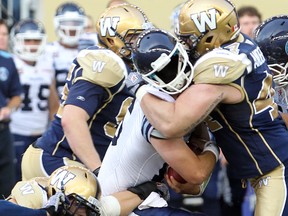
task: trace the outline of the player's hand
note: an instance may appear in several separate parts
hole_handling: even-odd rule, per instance
[[[190,183],[181,183],[176,180],[174,180],[176,179],[172,176],[169,177],[166,173],[165,175],[165,178],[167,183],[171,189],[177,193],[186,194],[190,194],[194,195],[195,194],[199,194],[200,188],[200,186],[199,185],[195,185]]]
[[[162,197],[166,200],[170,200],[170,196],[168,188],[164,183],[161,183],[152,181],[148,181],[136,186],[128,188],[127,190],[139,196],[141,200],[145,200],[151,193],[152,192],[157,192]]]
[[[62,215],[63,211],[65,210],[64,206],[69,203],[68,199],[65,196],[63,192],[56,192],[55,194],[48,199],[47,203],[44,208],[49,214],[49,215],[53,216]]]
[[[140,90],[140,88],[146,84],[147,84],[143,79],[141,75],[137,72],[130,72],[125,82],[128,89],[132,94],[136,96],[137,99],[141,101],[141,100],[143,96],[146,92],[146,91],[139,95],[139,94],[136,93]]]

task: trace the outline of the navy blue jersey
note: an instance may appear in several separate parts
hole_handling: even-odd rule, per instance
[[[62,93],[61,104],[55,119],[49,128],[37,142],[37,146],[41,147],[45,151],[59,157],[67,157],[71,159],[75,158],[62,129],[61,122],[62,111],[64,106],[68,104],[82,108],[89,114],[90,118],[87,123],[89,126],[91,134],[95,147],[100,146],[104,146],[108,148],[108,146],[114,135],[119,124],[122,120],[127,110],[133,99],[132,95],[130,94],[125,85],[125,77],[128,69],[120,58],[121,62],[117,62],[113,57],[115,54],[108,50],[94,48],[96,49],[82,50],[73,62],[72,67],[68,75],[67,80]],[[104,155],[100,155],[101,159]]]
[[[220,49],[216,49],[203,56],[195,66],[195,83],[225,84],[232,85],[241,91],[243,98],[242,102],[235,104],[226,104],[222,103],[218,105],[208,118],[207,122],[216,139],[217,144],[220,146],[227,160],[237,173],[241,174],[240,178],[248,178],[258,176],[274,169],[282,163],[286,163],[288,159],[288,133],[285,125],[278,112],[277,106],[273,98],[274,93],[272,77],[270,73],[264,57],[259,48],[252,40],[244,36],[240,42],[229,43],[224,45]]]
[[[0,51],[0,108],[6,106],[7,104],[7,99],[21,94],[22,92],[22,86],[21,86],[17,70],[14,62],[10,54],[4,51]]]

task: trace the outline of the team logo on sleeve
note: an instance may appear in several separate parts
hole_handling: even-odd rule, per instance
[[[107,32],[110,37],[115,37],[116,33],[117,26],[120,20],[120,17],[105,17],[100,19],[100,32],[101,36],[105,37],[107,34]]]
[[[191,18],[194,23],[198,29],[200,31],[198,32],[204,33],[206,30],[206,24],[211,30],[216,29],[217,25],[216,24],[216,16],[217,12],[215,8],[208,10],[209,16],[208,15],[206,11],[201,12],[198,14],[191,14]]]

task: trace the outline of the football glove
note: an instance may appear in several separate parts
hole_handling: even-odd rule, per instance
[[[141,75],[137,72],[130,72],[125,82],[128,89],[133,95],[135,95],[138,100],[141,101],[142,97],[148,92],[143,88],[141,88],[141,87],[147,84],[143,79]],[[140,91],[140,87],[141,89]]]
[[[48,199],[47,203],[44,208],[51,216],[64,215],[66,207],[65,209],[66,204],[67,205],[69,206],[69,201],[67,197],[65,196],[63,192],[56,192],[55,194]]]
[[[145,200],[150,194],[152,192],[157,192],[161,197],[167,201],[170,199],[169,189],[168,188],[166,184],[152,181],[148,181],[136,186],[128,188],[127,190],[137,195],[138,195],[141,200]]]

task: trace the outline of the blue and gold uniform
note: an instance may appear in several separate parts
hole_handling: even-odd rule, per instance
[[[286,126],[278,111],[277,106],[273,98],[274,93],[272,76],[265,61],[265,59],[260,49],[252,40],[245,36],[240,36],[236,42],[228,43],[219,48],[209,52],[201,57],[195,65],[195,76],[194,80],[196,84],[200,83],[229,85],[238,89],[242,94],[242,102],[231,104],[220,103],[208,117],[206,121],[228,162],[237,174],[239,178],[245,179],[249,179],[256,193],[257,199],[256,211],[258,215],[277,215],[288,215],[286,195],[287,197],[288,176],[287,172],[288,162],[288,135]],[[271,194],[268,198],[267,194]]]
[[[288,154],[284,153],[288,151],[288,134],[284,123],[278,112],[277,106],[273,99],[274,92],[272,78],[264,57],[259,48],[248,38],[244,37],[242,42],[227,44],[220,49],[217,49],[203,56],[195,66],[195,83],[227,84],[236,87],[241,91],[243,98],[242,103],[232,104],[227,104],[221,103],[211,114],[208,120],[209,126],[215,136],[217,142],[230,164],[235,168],[242,178],[248,178],[261,175],[275,168],[284,162],[288,161]],[[242,155],[236,159],[235,155]],[[283,143],[283,145],[278,144]]]
[[[73,62],[72,66],[68,75],[62,94],[60,107],[55,117],[49,128],[38,141],[25,152],[22,165],[23,173],[23,179],[31,178],[34,175],[39,175],[36,170],[31,170],[32,164],[35,169],[35,164],[30,153],[33,155],[32,151],[36,151],[43,150],[40,165],[37,169],[45,175],[49,174],[59,167],[65,165],[65,158],[74,161],[79,161],[70,148],[61,125],[61,120],[63,107],[68,104],[79,107],[86,111],[90,117],[87,122],[94,145],[101,158],[103,158],[109,144],[113,137],[118,125],[122,120],[133,98],[126,88],[124,81],[129,69],[125,64],[116,54],[109,50],[93,47],[93,48],[81,51]]]

